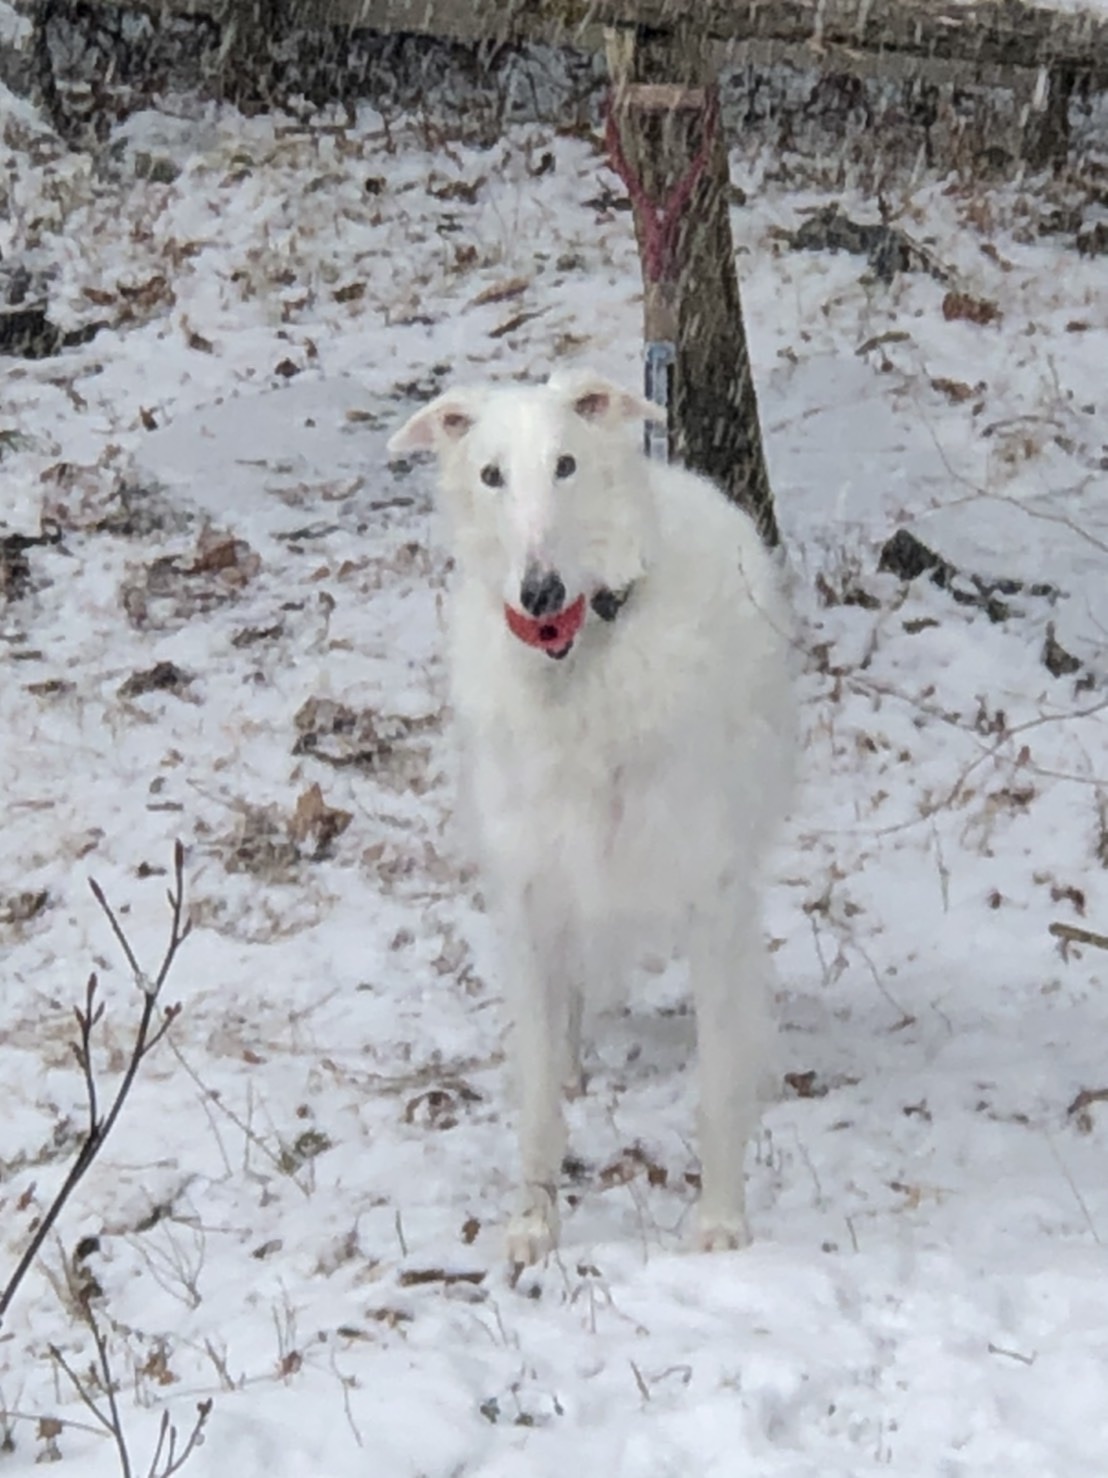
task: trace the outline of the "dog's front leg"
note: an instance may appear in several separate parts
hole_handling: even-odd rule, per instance
[[[565,937],[534,926],[523,911],[510,962],[509,999],[512,1010],[512,1043],[519,1110],[519,1133],[523,1186],[519,1209],[508,1225],[508,1255],[513,1264],[528,1265],[541,1259],[557,1245],[559,1231],[558,1186],[567,1140],[562,1098],[571,1046],[574,986],[567,972],[569,957]]]
[[[727,894],[710,913],[698,913],[690,945],[691,980],[696,1011],[700,1092],[699,1135],[702,1189],[698,1218],[698,1242],[703,1250],[722,1250],[745,1246],[750,1239],[745,1210],[744,1162],[746,1147],[756,1127],[759,1113],[758,1092],[771,1040],[767,981],[769,969],[752,900]]]

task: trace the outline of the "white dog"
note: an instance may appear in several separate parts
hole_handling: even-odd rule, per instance
[[[390,452],[435,451],[458,564],[450,628],[453,696],[491,909],[506,947],[504,984],[513,1018],[525,1196],[509,1230],[509,1257],[531,1263],[556,1245],[559,1229],[557,1190],[566,1141],[561,1092],[578,1071],[582,1014],[611,1003],[646,950],[682,950],[688,958],[698,1029],[702,1182],[698,1240],[705,1249],[737,1247],[749,1240],[744,1209],[744,1151],[757,1119],[757,1093],[769,1046],[769,964],[756,907],[761,859],[788,801],[793,743],[788,624],[775,567],[749,520],[709,482],[679,467],[646,460],[634,438],[659,408],[590,374],[555,374],[545,386],[463,388],[444,394],[414,415],[389,443]]]

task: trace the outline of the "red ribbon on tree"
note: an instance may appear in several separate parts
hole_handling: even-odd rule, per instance
[[[700,148],[681,178],[661,202],[652,197],[631,167],[623,148],[614,100],[610,98],[606,110],[606,143],[611,167],[625,185],[642,232],[644,272],[648,280],[654,282],[672,281],[676,277],[675,266],[677,240],[682,219],[693,197],[707,166],[719,119],[718,97],[714,88],[708,91],[702,108],[703,120]]]

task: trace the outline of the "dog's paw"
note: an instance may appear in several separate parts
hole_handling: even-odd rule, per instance
[[[559,1229],[556,1211],[551,1207],[532,1207],[512,1217],[508,1227],[506,1245],[508,1261],[513,1269],[520,1270],[544,1259],[557,1246]]]
[[[727,1216],[713,1215],[701,1215],[695,1244],[699,1251],[712,1252],[737,1250],[748,1246],[752,1240],[745,1216],[740,1213]]]

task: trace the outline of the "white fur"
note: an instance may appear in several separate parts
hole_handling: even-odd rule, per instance
[[[581,1016],[614,1001],[646,949],[681,950],[688,961],[698,1023],[702,1184],[698,1238],[704,1248],[735,1247],[746,1242],[743,1154],[757,1118],[757,1091],[769,1048],[769,964],[761,933],[757,902],[761,860],[789,798],[793,726],[787,617],[774,564],[749,521],[709,482],[678,466],[646,461],[638,446],[640,419],[654,408],[594,376],[554,376],[545,387],[490,387],[449,392],[416,414],[392,439],[389,450],[436,450],[457,563],[450,641],[454,704],[486,885],[504,946],[504,986],[513,1018],[524,1192],[508,1236],[512,1261],[532,1262],[557,1244],[557,1186],[567,1142],[560,1095],[578,1068]],[[523,570],[536,559],[561,573],[568,598],[634,582],[629,600],[611,624],[591,612],[568,658],[558,661],[518,640],[505,625],[504,601],[517,604]],[[489,463],[500,467],[506,485],[490,490],[478,475]],[[576,458],[576,473],[557,480],[554,465],[565,452]]]

